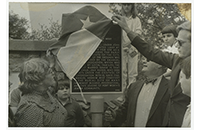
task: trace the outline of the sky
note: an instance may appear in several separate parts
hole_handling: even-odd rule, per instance
[[[88,5],[83,3],[57,3],[53,2],[43,3],[34,3],[20,2],[22,3],[16,2],[9,2],[9,11],[13,10],[12,11],[16,14],[19,14],[20,17],[23,17],[30,21],[30,27],[33,29],[38,29],[40,28],[40,24],[43,25],[43,24],[49,26],[49,19],[53,19],[53,21],[58,21],[61,25],[62,14],[65,13],[71,13],[84,6]],[[97,8],[98,10],[109,18],[111,18],[112,14],[108,12],[109,10],[109,4],[107,3],[101,4],[103,3],[92,3],[94,4],[89,4],[90,5],[91,5]]]

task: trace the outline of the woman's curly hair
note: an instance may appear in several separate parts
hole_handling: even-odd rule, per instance
[[[19,76],[20,77],[21,85],[20,84],[19,88],[22,92],[22,94],[29,93],[36,89],[37,88],[39,83],[41,83],[45,78],[46,74],[49,69],[49,63],[45,60],[41,58],[33,58],[23,63]]]

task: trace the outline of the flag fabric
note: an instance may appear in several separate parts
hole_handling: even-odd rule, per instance
[[[86,6],[72,13],[64,14],[62,16],[62,34],[58,41],[51,45],[48,51],[52,52],[57,58],[57,61],[61,68],[63,72],[65,72],[67,76],[71,79],[75,78],[74,77],[81,68],[92,55],[98,47],[102,41],[113,24],[112,21],[105,16],[98,10],[92,6]]]

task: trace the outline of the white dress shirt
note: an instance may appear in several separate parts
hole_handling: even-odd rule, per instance
[[[133,126],[138,127],[145,127],[148,119],[149,113],[151,109],[152,104],[154,100],[156,94],[161,80],[162,78],[162,76],[161,76],[153,83],[155,84],[149,83],[147,84],[145,83],[142,88],[139,94],[137,101],[136,111],[135,120],[135,125]]]
[[[185,113],[183,120],[182,127],[191,127],[191,106],[189,103],[188,108]]]

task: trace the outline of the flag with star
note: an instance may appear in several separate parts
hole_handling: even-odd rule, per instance
[[[62,16],[62,34],[58,41],[51,45],[49,49],[47,50],[57,57],[57,61],[59,65],[63,72],[65,72],[67,76],[71,79],[72,79],[86,62],[92,55],[98,47],[102,41],[113,24],[111,20],[109,19],[98,10],[92,6],[86,6],[72,13],[64,14]]]

